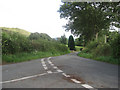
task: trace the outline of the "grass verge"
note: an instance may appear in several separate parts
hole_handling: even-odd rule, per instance
[[[113,64],[120,65],[120,64],[119,60],[114,58],[111,56],[98,56],[96,57],[91,54],[92,53],[87,53],[81,52],[77,54],[79,55],[78,56],[91,59],[95,60],[109,63]]]
[[[7,55],[2,55],[2,60],[3,64],[15,63],[20,62],[27,61],[31,60],[36,59],[47,57],[54,56],[64,55],[65,54],[70,53],[70,51],[66,52],[38,52],[24,53],[11,54]]]
[[[80,51],[80,48],[84,48],[82,49],[86,48],[82,46],[75,46],[76,50],[76,51]]]

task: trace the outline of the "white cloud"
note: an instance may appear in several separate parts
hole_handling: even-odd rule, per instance
[[[53,38],[54,37],[59,37],[65,33],[68,38],[70,34],[70,33],[65,32],[65,30],[61,27],[66,24],[67,21],[63,19],[61,20],[57,11],[59,9],[61,2],[61,0],[1,0],[0,3],[0,27],[15,27],[24,29],[31,32],[47,33],[48,34]]]

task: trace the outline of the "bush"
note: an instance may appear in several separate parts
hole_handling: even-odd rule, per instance
[[[62,45],[58,43],[42,39],[35,40],[31,40],[23,35],[19,34],[20,33],[10,32],[3,32],[2,35],[2,53],[5,54],[12,54],[24,52],[40,51],[45,52],[54,52],[52,53],[61,52],[68,52],[68,48],[64,45]]]
[[[97,41],[90,41],[92,42],[88,43],[86,47],[88,48],[84,51],[89,52],[90,52],[98,46],[99,42]]]
[[[119,58],[120,60],[120,34],[117,34],[115,38],[111,41],[112,52],[112,56],[116,58]]]
[[[96,56],[110,56],[111,54],[111,46],[110,45],[106,43],[107,44],[100,44],[96,47],[98,48],[95,48],[92,52],[93,55]]]
[[[31,51],[31,43],[30,42],[25,36],[15,32],[3,32],[2,35],[2,53],[5,54],[12,54],[20,52],[24,52],[22,51],[27,52]]]

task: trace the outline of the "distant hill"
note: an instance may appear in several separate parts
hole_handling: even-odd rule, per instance
[[[0,27],[0,30],[1,28],[3,32],[3,30],[6,31],[10,31],[17,32],[26,36],[29,36],[31,33],[25,30],[17,28],[10,28],[4,27]]]

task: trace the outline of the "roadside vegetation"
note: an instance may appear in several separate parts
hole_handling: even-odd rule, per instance
[[[120,53],[120,35],[119,33],[115,31],[113,32],[107,31],[107,34],[104,33],[104,31],[101,31],[99,34],[98,39],[97,37],[97,41],[95,38],[87,43],[86,44],[84,48],[83,48],[81,52],[79,52],[78,56],[86,58],[89,58],[95,60],[106,62],[113,64],[117,64],[120,65],[120,55],[119,57]],[[81,43],[83,46],[84,41],[83,43]]]
[[[17,31],[12,31],[11,29],[13,29],[12,27],[10,30],[8,28],[1,28],[2,30],[2,59],[3,63],[12,63],[26,61],[34,59],[43,58],[43,57],[56,56],[65,54],[70,52],[66,46],[65,44],[60,43],[56,40],[53,39],[48,35],[44,33],[31,33],[29,36],[21,33],[22,32],[15,30]]]
[[[114,64],[116,64],[120,65],[120,55],[119,57],[120,53],[120,34],[117,32],[112,32],[108,31],[107,34],[107,35],[102,33],[105,31],[103,31],[99,33],[99,36],[97,40],[95,39],[88,42],[82,52],[81,51],[78,55],[82,57],[89,58],[95,60],[106,62]]]
[[[78,55],[79,56],[92,59],[110,63],[120,65],[120,34],[115,28],[120,29],[120,23],[119,6],[119,2],[113,2],[109,3],[101,2],[64,2],[58,10],[60,14],[60,18],[63,18],[68,19],[68,23],[64,26],[66,30],[67,31],[71,31],[72,34],[76,36],[78,36],[80,37],[75,39],[75,44],[76,46],[80,46],[80,51]],[[81,47],[82,45],[84,48]]]

